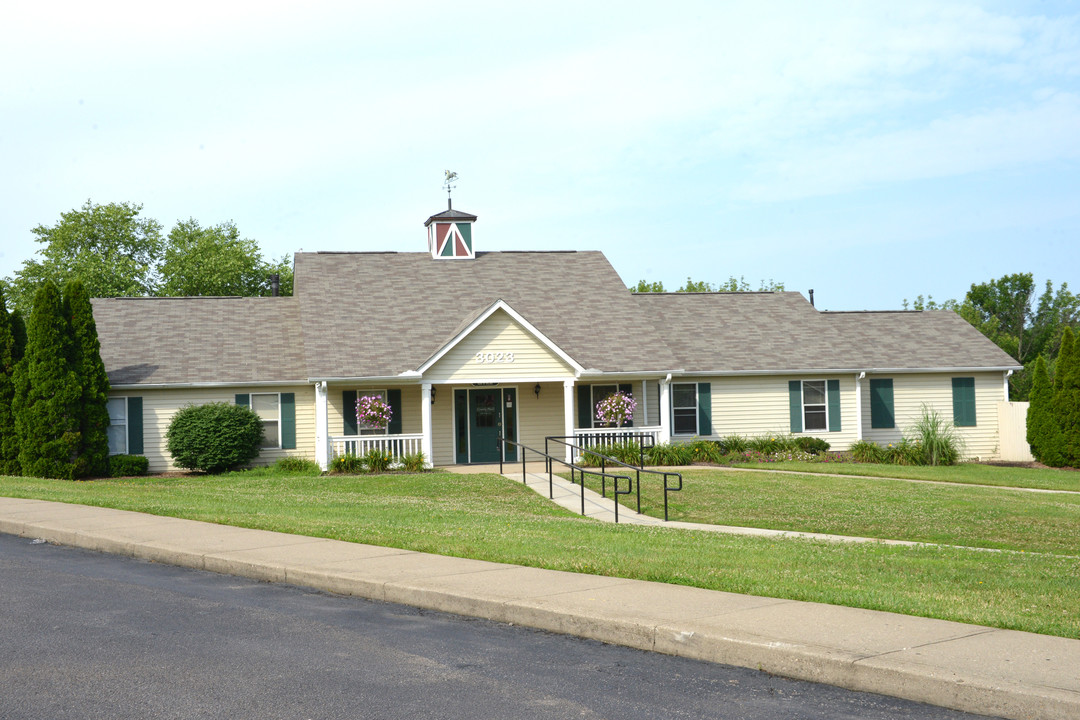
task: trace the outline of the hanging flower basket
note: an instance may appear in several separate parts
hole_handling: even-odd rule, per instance
[[[599,402],[596,407],[596,416],[599,421],[609,426],[621,427],[632,420],[633,414],[636,407],[636,401],[632,395],[619,391],[608,396]]]
[[[358,425],[366,429],[383,429],[387,428],[392,416],[392,408],[381,396],[363,396],[357,399],[356,406],[356,416]]]

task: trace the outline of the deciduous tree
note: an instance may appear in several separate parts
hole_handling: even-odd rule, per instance
[[[170,232],[166,243],[160,270],[162,280],[159,294],[170,296],[255,296],[271,294],[270,275],[275,274],[281,276],[282,294],[292,294],[292,271],[287,257],[275,263],[266,263],[255,240],[240,237],[238,229],[232,221],[203,228],[195,218],[177,223]]]

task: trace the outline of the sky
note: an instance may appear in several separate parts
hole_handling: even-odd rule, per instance
[[[190,217],[206,226],[231,220],[271,258],[304,251],[427,251],[423,221],[446,208],[445,169],[459,173],[453,207],[479,216],[473,231],[476,250],[601,250],[628,286],[642,279],[675,289],[688,278],[714,283],[741,276],[755,289],[768,279],[814,297],[820,310],[892,310],[918,295],[961,299],[972,284],[1022,271],[1080,292],[1080,4],[1073,2],[830,2],[432,2],[54,2],[10,3],[0,21],[0,277],[13,275],[40,247],[31,231],[90,201],[135,203],[167,230]]]

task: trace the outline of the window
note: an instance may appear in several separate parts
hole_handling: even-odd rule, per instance
[[[110,424],[107,431],[109,451],[109,455],[128,454],[128,432],[127,421],[128,409],[127,404],[128,398],[124,397],[109,398],[107,402]]]
[[[824,380],[818,381],[803,381],[802,386],[803,416],[803,426],[805,431],[819,431],[828,429],[828,417],[826,397],[826,384]]]
[[[260,446],[261,449],[276,449],[281,447],[280,428],[280,408],[279,393],[262,393],[260,394],[251,394],[251,409],[262,419],[264,430],[263,440]]]
[[[876,429],[890,429],[895,427],[893,396],[893,379],[871,379],[869,384],[870,392],[871,428]]]
[[[673,435],[698,435],[698,427],[697,383],[680,383],[671,385],[672,391]]]
[[[953,399],[953,422],[955,426],[962,427],[966,426],[971,427],[976,426],[976,409],[974,377],[953,377],[952,381]]]

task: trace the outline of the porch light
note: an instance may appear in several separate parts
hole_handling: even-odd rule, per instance
[[[432,385],[430,392],[431,404],[433,405],[435,402],[437,389],[436,386]]]
[[[541,390],[541,384],[537,383],[534,388],[534,392],[538,400]]]

